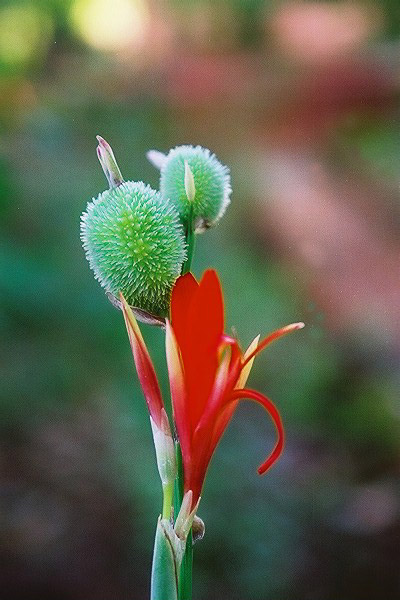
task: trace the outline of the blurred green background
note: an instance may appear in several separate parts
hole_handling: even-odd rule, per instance
[[[208,265],[218,268],[226,296],[227,331],[234,325],[243,344],[287,322],[304,320],[308,327],[271,347],[256,361],[249,384],[267,393],[281,410],[288,438],[283,458],[264,478],[255,472],[274,440],[274,428],[254,404],[241,405],[211,463],[199,513],[206,523],[206,538],[195,547],[194,598],[224,600],[378,600],[397,597],[400,591],[400,421],[399,395],[400,305],[399,252],[400,248],[399,169],[400,7],[398,0],[329,2],[284,0],[179,1],[131,0],[1,0],[0,5],[0,450],[1,488],[0,585],[4,600],[124,600],[148,597],[153,536],[161,499],[148,417],[136,376],[121,315],[109,303],[90,272],[79,241],[79,217],[89,199],[107,187],[95,154],[96,133],[110,141],[125,177],[158,185],[157,171],[146,161],[145,151],[189,143],[205,145],[232,169],[233,201],[220,225],[199,238],[193,271],[199,276]],[[167,398],[168,394],[162,332],[143,326]]]

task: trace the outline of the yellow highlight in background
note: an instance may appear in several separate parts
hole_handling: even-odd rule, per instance
[[[74,27],[85,42],[89,45],[100,50],[114,52],[127,48],[140,47],[145,38],[149,16],[147,6],[143,0],[74,0],[71,9],[71,17]]]

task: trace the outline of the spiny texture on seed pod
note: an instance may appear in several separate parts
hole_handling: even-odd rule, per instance
[[[201,231],[216,224],[224,213],[230,201],[231,187],[229,169],[220,163],[215,156],[207,149],[197,146],[180,146],[171,150],[161,163],[160,191],[164,198],[168,198],[178,210],[182,223],[186,226],[192,207],[185,190],[185,162],[186,160],[193,175],[195,188],[195,196],[193,202],[193,220],[196,231]]]
[[[81,237],[87,258],[96,278],[105,289],[116,296],[121,292],[129,304],[154,314],[164,316],[168,313],[170,294],[173,284],[180,273],[182,265],[186,257],[186,246],[183,229],[174,206],[166,200],[160,194],[144,183],[127,181],[102,193],[90,202],[81,218]]]

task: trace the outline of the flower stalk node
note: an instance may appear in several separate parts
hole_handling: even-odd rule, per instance
[[[188,490],[185,494],[183,498],[180,510],[176,520],[174,529],[177,535],[181,540],[186,542],[187,537],[192,526],[193,521],[199,505],[200,501],[200,496],[198,499],[193,509],[192,508],[193,494],[192,490]]]
[[[192,528],[193,544],[197,542],[198,541],[202,540],[205,534],[205,524],[203,520],[199,517],[196,514],[193,519]]]

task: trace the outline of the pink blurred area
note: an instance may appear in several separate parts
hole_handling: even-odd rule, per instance
[[[399,80],[395,62],[376,41],[384,22],[378,5],[344,1],[336,3],[304,2],[284,2],[266,16],[263,28],[264,50],[261,55],[235,49],[235,27],[229,44],[224,38],[222,53],[202,44],[201,31],[214,38],[217,25],[206,10],[202,16],[203,27],[191,46],[185,44],[185,35],[175,31],[172,57],[163,66],[168,101],[182,117],[182,135],[189,139],[195,131],[199,138],[219,136],[219,143],[232,145],[240,163],[242,147],[247,150],[243,165],[252,157],[247,184],[260,216],[258,232],[268,244],[273,243],[297,272],[326,317],[327,326],[341,335],[367,336],[368,344],[398,347],[400,340],[399,306],[400,302],[400,240],[395,181],[387,182],[369,171],[360,154],[342,155],[343,165],[332,166],[332,155],[340,152],[340,133],[354,130],[365,121],[395,118]],[[227,112],[221,114],[222,104]]]
[[[243,26],[230,3],[140,3],[131,19],[141,19],[121,46],[117,35],[114,47],[101,50],[108,55],[113,76],[88,63],[85,74],[78,70],[75,55],[55,55],[53,60],[67,79],[57,87],[63,94],[64,86],[83,76],[94,94],[125,101],[147,91],[154,94],[167,108],[176,125],[175,142],[192,140],[225,151],[236,160],[253,205],[260,215],[259,233],[267,245],[271,243],[302,273],[311,297],[320,303],[330,328],[343,332],[349,327],[376,340],[388,339],[390,344],[399,344],[400,322],[398,311],[400,296],[399,263],[400,243],[396,180],[386,181],[380,174],[369,173],[370,166],[361,155],[341,147],[343,134],[349,135],[370,121],[391,122],[396,116],[399,79],[395,53],[378,41],[385,22],[379,4],[345,0],[335,3],[291,1],[262,5],[251,27],[259,33],[257,47],[242,43]],[[40,91],[31,80],[15,82],[11,77],[2,82],[2,102],[15,112],[30,110],[40,99]],[[342,163],[335,167],[331,158],[341,154]]]
[[[347,336],[364,334],[368,340],[365,345],[389,343],[395,345],[399,343],[400,329],[399,308],[400,290],[399,267],[400,249],[395,229],[385,215],[379,202],[379,191],[349,175],[344,178],[333,177],[322,162],[303,152],[290,154],[268,152],[260,162],[260,199],[263,189],[268,189],[269,202],[260,202],[263,217],[262,226],[281,248],[287,259],[296,261],[299,274],[307,281],[311,295],[318,303],[327,317],[328,326]]]
[[[352,52],[361,47],[379,28],[382,18],[378,3],[368,5],[349,1],[344,1],[336,3],[324,3],[323,2],[286,2],[279,7],[269,25],[281,50],[290,58],[294,60],[312,64],[322,64],[336,59],[344,54]]]

